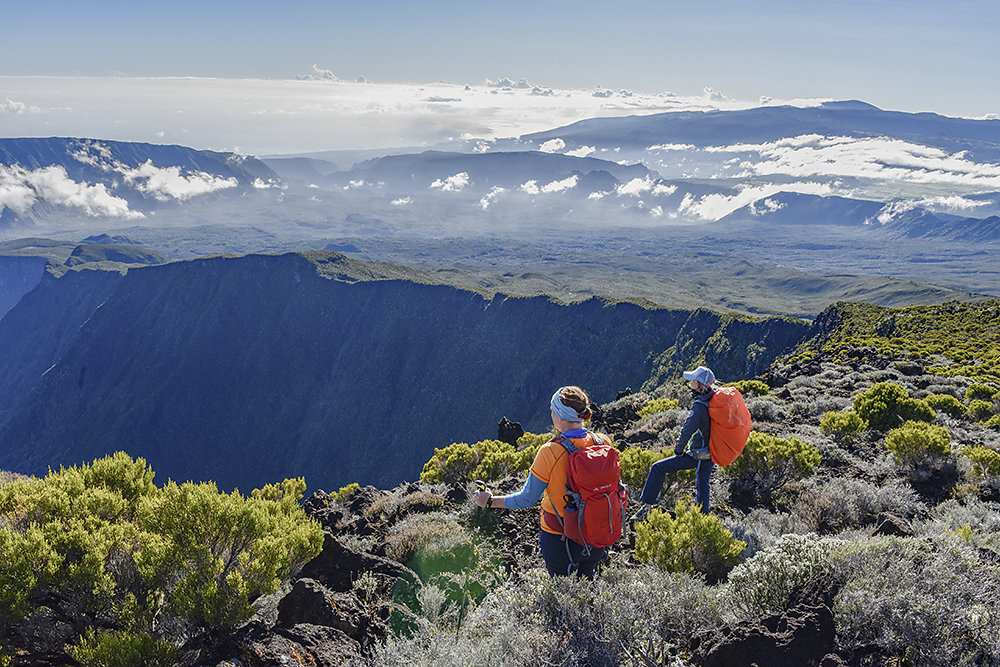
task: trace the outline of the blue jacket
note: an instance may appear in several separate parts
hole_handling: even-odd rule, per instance
[[[712,390],[696,398],[692,406],[690,414],[686,420],[674,449],[678,455],[684,452],[689,442],[691,450],[700,449],[707,446],[710,439],[711,424],[708,405],[715,392]]]

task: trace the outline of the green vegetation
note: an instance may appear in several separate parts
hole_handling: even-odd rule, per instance
[[[854,411],[828,411],[822,417],[819,425],[822,432],[844,441],[850,441],[867,428],[865,421]]]
[[[654,414],[668,410],[677,408],[679,403],[678,399],[664,398],[650,400],[639,410],[638,415],[641,417],[648,417]]]
[[[967,410],[969,417],[977,421],[982,421],[988,419],[993,413],[993,403],[978,398],[970,400]]]
[[[675,508],[676,519],[666,512],[655,509],[651,511],[645,520],[635,525],[635,558],[641,562],[656,564],[661,570],[673,572],[698,572],[717,579],[722,577],[739,562],[740,555],[746,547],[746,543],[735,538],[718,517],[704,514],[689,501],[677,501]]]
[[[974,473],[979,476],[990,475],[1000,475],[1000,453],[994,450],[983,446],[977,445],[978,446],[968,447],[963,452],[972,461]]]
[[[969,386],[966,391],[964,396],[966,401],[977,400],[991,400],[999,391],[994,387],[989,385],[976,383]]]
[[[985,382],[1000,383],[1000,302],[992,300],[967,303],[954,301],[938,305],[887,308],[863,303],[839,302],[829,307],[820,317],[830,323],[830,328],[815,338],[802,344],[796,353],[800,355],[806,351],[819,351],[833,358],[844,358],[854,349],[871,347],[888,356],[927,359],[933,361],[926,371],[943,376],[966,376]]]
[[[909,464],[918,462],[929,455],[938,456],[945,456],[950,454],[950,436],[948,431],[943,427],[923,422],[908,421],[900,427],[892,430],[886,436],[885,446],[894,456],[895,460],[899,463]]]
[[[453,443],[443,448],[435,448],[435,452],[423,467],[420,477],[421,481],[432,484],[441,483],[452,485],[463,485],[469,481],[479,479],[493,481],[500,479],[510,474],[528,471],[539,448],[552,437],[552,434],[538,434],[526,433],[520,437],[516,448],[507,443],[496,440],[485,440],[473,444],[461,443]]]
[[[786,439],[754,431],[750,435],[743,453],[731,464],[724,469],[733,480],[733,484],[738,490],[752,494],[770,502],[774,493],[780,490],[788,482],[810,476],[815,468],[821,461],[821,457],[815,446],[793,437]]]
[[[135,667],[139,665],[146,667],[170,667],[175,664],[176,647],[168,642],[154,639],[148,635],[136,634],[126,631],[115,631],[96,634],[92,630],[88,630],[79,644],[72,649],[72,655],[83,667]]]
[[[636,495],[640,492],[644,485],[650,469],[653,464],[662,459],[673,455],[673,449],[654,450],[637,447],[628,447],[620,452],[620,460],[622,479],[623,483]]]
[[[730,386],[736,388],[743,396],[752,395],[762,396],[770,393],[771,389],[765,382],[759,380],[751,379],[727,383],[725,386]]]
[[[147,651],[148,664],[162,664],[170,652],[155,633],[165,617],[197,630],[234,628],[252,616],[251,602],[260,595],[273,592],[292,569],[313,558],[322,548],[322,531],[316,522],[306,517],[298,502],[306,486],[302,479],[289,480],[254,491],[250,496],[220,493],[213,483],[169,483],[159,488],[153,482],[154,474],[144,461],[120,452],[85,465],[52,471],[42,479],[16,480],[0,485],[0,550],[7,556],[0,564],[0,621],[12,623],[27,615],[35,601],[46,596],[60,597],[77,613],[103,617],[110,631],[87,635],[76,648],[84,664],[115,664],[112,655]]]
[[[881,431],[886,431],[910,420],[931,421],[935,418],[934,411],[924,402],[910,397],[907,391],[900,385],[889,382],[879,382],[855,397],[853,402],[855,413],[872,428]]]
[[[340,488],[339,490],[329,495],[334,502],[344,502],[360,489],[360,483],[354,482]]]
[[[956,397],[949,394],[932,394],[923,399],[926,404],[934,410],[938,412],[943,412],[954,418],[958,418],[964,416],[967,411],[966,406]]]

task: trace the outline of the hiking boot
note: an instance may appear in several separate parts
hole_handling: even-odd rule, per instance
[[[637,523],[639,523],[645,520],[650,510],[648,506],[643,505],[630,519],[630,525],[634,526]]]

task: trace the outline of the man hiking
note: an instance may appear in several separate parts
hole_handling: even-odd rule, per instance
[[[712,370],[704,366],[699,366],[693,370],[682,373],[694,395],[694,402],[674,449],[674,456],[659,461],[650,468],[640,499],[643,504],[632,518],[632,524],[642,521],[656,502],[667,474],[696,467],[696,501],[704,514],[709,511],[710,477],[715,465],[709,454],[711,423],[709,412],[709,403],[715,393],[713,386],[716,380]]]

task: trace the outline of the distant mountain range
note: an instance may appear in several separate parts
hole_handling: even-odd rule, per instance
[[[668,285],[687,280],[683,274],[657,275],[694,245],[706,244],[735,266],[746,261],[759,275],[779,269],[792,272],[772,284],[784,284],[804,272],[820,280],[856,276],[864,283],[879,274],[940,284],[940,288],[868,289],[826,294],[831,298],[889,299],[885,305],[901,305],[898,294],[1000,293],[995,246],[1000,238],[1000,122],[888,111],[855,100],[808,107],[769,106],[742,111],[680,112],[621,118],[596,118],[520,138],[455,142],[432,150],[395,155],[362,151],[306,156],[257,158],[180,147],[68,138],[0,140],[0,241],[32,237],[66,242],[71,254],[84,239],[106,236],[140,240],[126,253],[137,261],[188,258],[210,254],[348,247],[357,239],[417,241],[450,238],[482,241],[482,252],[468,252],[454,268],[489,282],[521,268],[486,259],[496,242],[538,246],[541,257],[560,257],[567,238],[583,244],[569,263],[591,255],[596,266],[610,263],[601,248],[621,238],[650,240],[635,257],[619,260],[604,296],[625,297],[638,293],[672,304],[666,290],[647,287],[656,279]],[[760,299],[739,289],[716,295],[717,280],[690,279],[707,287],[712,299],[748,310],[770,310],[781,300],[773,292]],[[397,252],[394,243],[376,243],[357,256],[433,266],[441,257]],[[76,262],[112,258],[116,249],[80,249]],[[784,311],[800,314],[826,303],[801,304]],[[391,248],[385,255],[372,254],[376,248]]]

